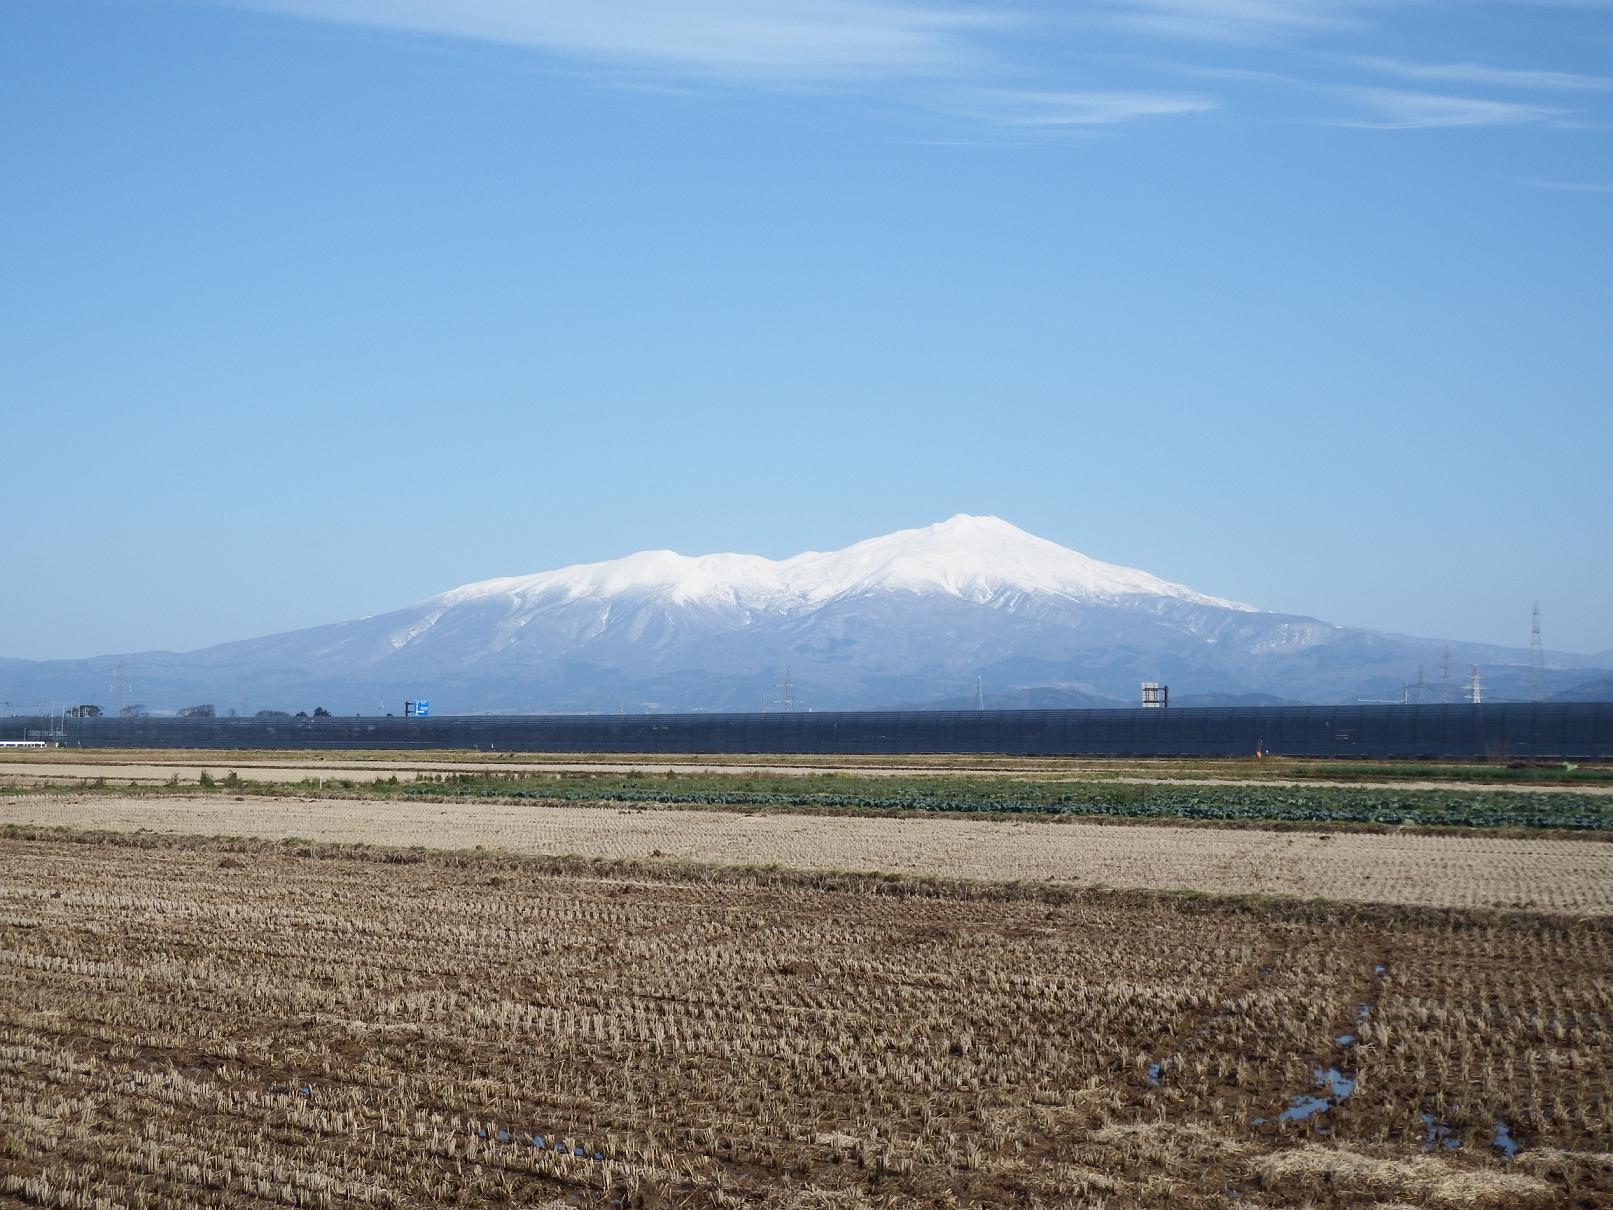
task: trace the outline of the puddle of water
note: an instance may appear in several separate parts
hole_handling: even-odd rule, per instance
[[[1278,1116],[1278,1121],[1304,1121],[1329,1109],[1333,1103],[1326,1098],[1302,1094],[1290,1098],[1289,1107]]]
[[[1504,1160],[1509,1161],[1514,1158],[1520,1149],[1520,1145],[1513,1139],[1506,1123],[1500,1119],[1495,1119],[1494,1124],[1494,1131],[1490,1145],[1501,1153]]]
[[[551,1141],[546,1134],[537,1133],[515,1136],[506,1128],[500,1127],[497,1132],[497,1141],[501,1143],[510,1143],[516,1141],[518,1137],[534,1148],[553,1151],[559,1154],[571,1154],[580,1158],[591,1158],[596,1162],[602,1162],[606,1159],[602,1152],[589,1150],[581,1145],[574,1144],[568,1145],[567,1141],[557,1136]],[[485,1129],[479,1128],[475,1132],[477,1136],[484,1139],[489,1137]]]
[[[1278,1117],[1278,1121],[1304,1121],[1323,1113],[1351,1096],[1356,1086],[1357,1078],[1344,1074],[1338,1067],[1318,1068],[1313,1069],[1313,1081],[1320,1088],[1324,1088],[1331,1094],[1327,1097],[1305,1094],[1291,1097],[1287,1108]],[[1327,1133],[1327,1128],[1319,1123],[1317,1129],[1319,1133]],[[1255,1119],[1253,1124],[1263,1124],[1264,1119]]]
[[[1341,1047],[1347,1048],[1353,1045],[1356,1039],[1354,1034],[1347,1033],[1339,1035],[1335,1038],[1335,1044]]]
[[[1356,1085],[1356,1078],[1344,1075],[1336,1066],[1323,1069],[1319,1068],[1314,1071],[1313,1077],[1317,1085],[1327,1087],[1330,1091],[1334,1099],[1342,1101],[1352,1094]]]
[[[1388,968],[1385,963],[1376,963],[1374,966],[1374,974],[1380,976],[1381,976],[1387,973]]]
[[[1147,1078],[1150,1085],[1156,1087],[1160,1085],[1163,1068],[1162,1064],[1158,1062],[1150,1063],[1147,1069]]]
[[[1436,1119],[1433,1114],[1424,1112],[1419,1116],[1426,1127],[1423,1146],[1424,1152],[1431,1152],[1438,1148],[1446,1150],[1454,1150],[1461,1147],[1461,1140],[1449,1123]]]
[[[1358,1026],[1364,1024],[1371,1014],[1373,1006],[1372,1002],[1363,1002],[1358,1005],[1356,1012],[1356,1022]]]

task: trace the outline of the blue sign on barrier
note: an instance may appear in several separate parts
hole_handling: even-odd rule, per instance
[[[429,714],[430,701],[425,699],[415,700],[414,707],[414,717],[427,717]]]

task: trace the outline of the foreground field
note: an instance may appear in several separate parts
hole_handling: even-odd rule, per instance
[[[504,801],[443,802],[420,799],[304,799],[227,794],[186,797],[51,794],[0,798],[0,823],[255,837],[456,849],[488,848],[543,854],[613,858],[662,858],[820,870],[884,871],[989,880],[1022,880],[1246,894],[1257,893],[1451,907],[1519,907],[1582,915],[1613,915],[1613,844],[1594,840],[1388,833],[1314,832],[1052,822],[1043,817],[1010,820],[702,811]]]
[[[125,839],[106,843],[0,838],[0,1203],[76,1207],[536,1205],[561,1197],[603,1206],[915,1207],[960,1204],[1155,1206],[1597,1206],[1613,1197],[1611,927],[1540,915],[1232,905],[1117,893],[1011,889],[552,861],[344,852],[308,846]]]

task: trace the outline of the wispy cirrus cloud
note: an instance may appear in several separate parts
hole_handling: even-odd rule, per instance
[[[1341,87],[1330,90],[1333,94],[1353,103],[1364,116],[1329,120],[1328,124],[1374,129],[1410,129],[1448,127],[1487,127],[1512,125],[1561,123],[1573,118],[1573,111],[1545,105],[1375,87]]]
[[[1171,88],[1185,74],[1215,81],[1216,93],[1265,93],[1238,110],[1284,120],[1383,130],[1575,125],[1578,113],[1557,103],[1577,92],[1587,108],[1613,90],[1613,75],[1332,53],[1322,43],[1343,30],[1356,42],[1394,14],[1382,0],[1094,0],[1075,8],[1045,0],[204,0],[298,19],[523,47],[586,66],[607,82],[630,87],[681,87],[707,81],[768,88],[824,85],[998,127],[1073,129],[1200,114],[1222,107],[1220,96]],[[1161,62],[1134,49],[1163,39],[1199,43],[1178,62]],[[1292,90],[1300,105],[1271,98],[1272,88]],[[1389,75],[1406,87],[1371,85]]]
[[[1613,90],[1613,77],[1549,70],[1505,68],[1468,62],[1456,63],[1422,63],[1383,57],[1356,57],[1348,61],[1362,67],[1407,79],[1523,90],[1601,92]]]
[[[1117,124],[1141,119],[1198,114],[1218,108],[1219,102],[1215,97],[1197,94],[1135,90],[999,90],[978,91],[965,98],[958,108],[968,116],[997,125],[1050,129]]]
[[[534,48],[606,62],[711,75],[809,79],[923,74],[956,70],[983,55],[972,35],[1006,21],[1006,16],[939,0],[692,0],[388,0],[228,0],[237,6],[314,21],[390,29]]]
[[[941,0],[571,0],[219,0],[240,7],[302,19],[526,47],[617,69],[621,79],[681,77],[745,81],[749,83],[836,82],[862,87],[897,85],[896,95],[922,108],[1002,127],[1070,128],[1199,113],[1217,107],[1217,99],[1198,94],[1125,88],[1016,89],[1005,86],[1024,71],[993,53],[992,36],[1035,29],[1050,10]]]

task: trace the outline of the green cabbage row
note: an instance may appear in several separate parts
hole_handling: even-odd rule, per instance
[[[1274,820],[1499,828],[1613,829],[1613,800],[1585,796],[1437,791],[1402,792],[1340,788],[1193,787],[1180,789],[1167,786],[1082,787],[1039,801],[902,794],[795,794],[727,791],[673,792],[648,788],[631,790],[562,786],[527,789],[430,783],[409,787],[406,793],[459,797],[691,805],[824,808],[1006,814],[1068,815],[1219,820]]]

